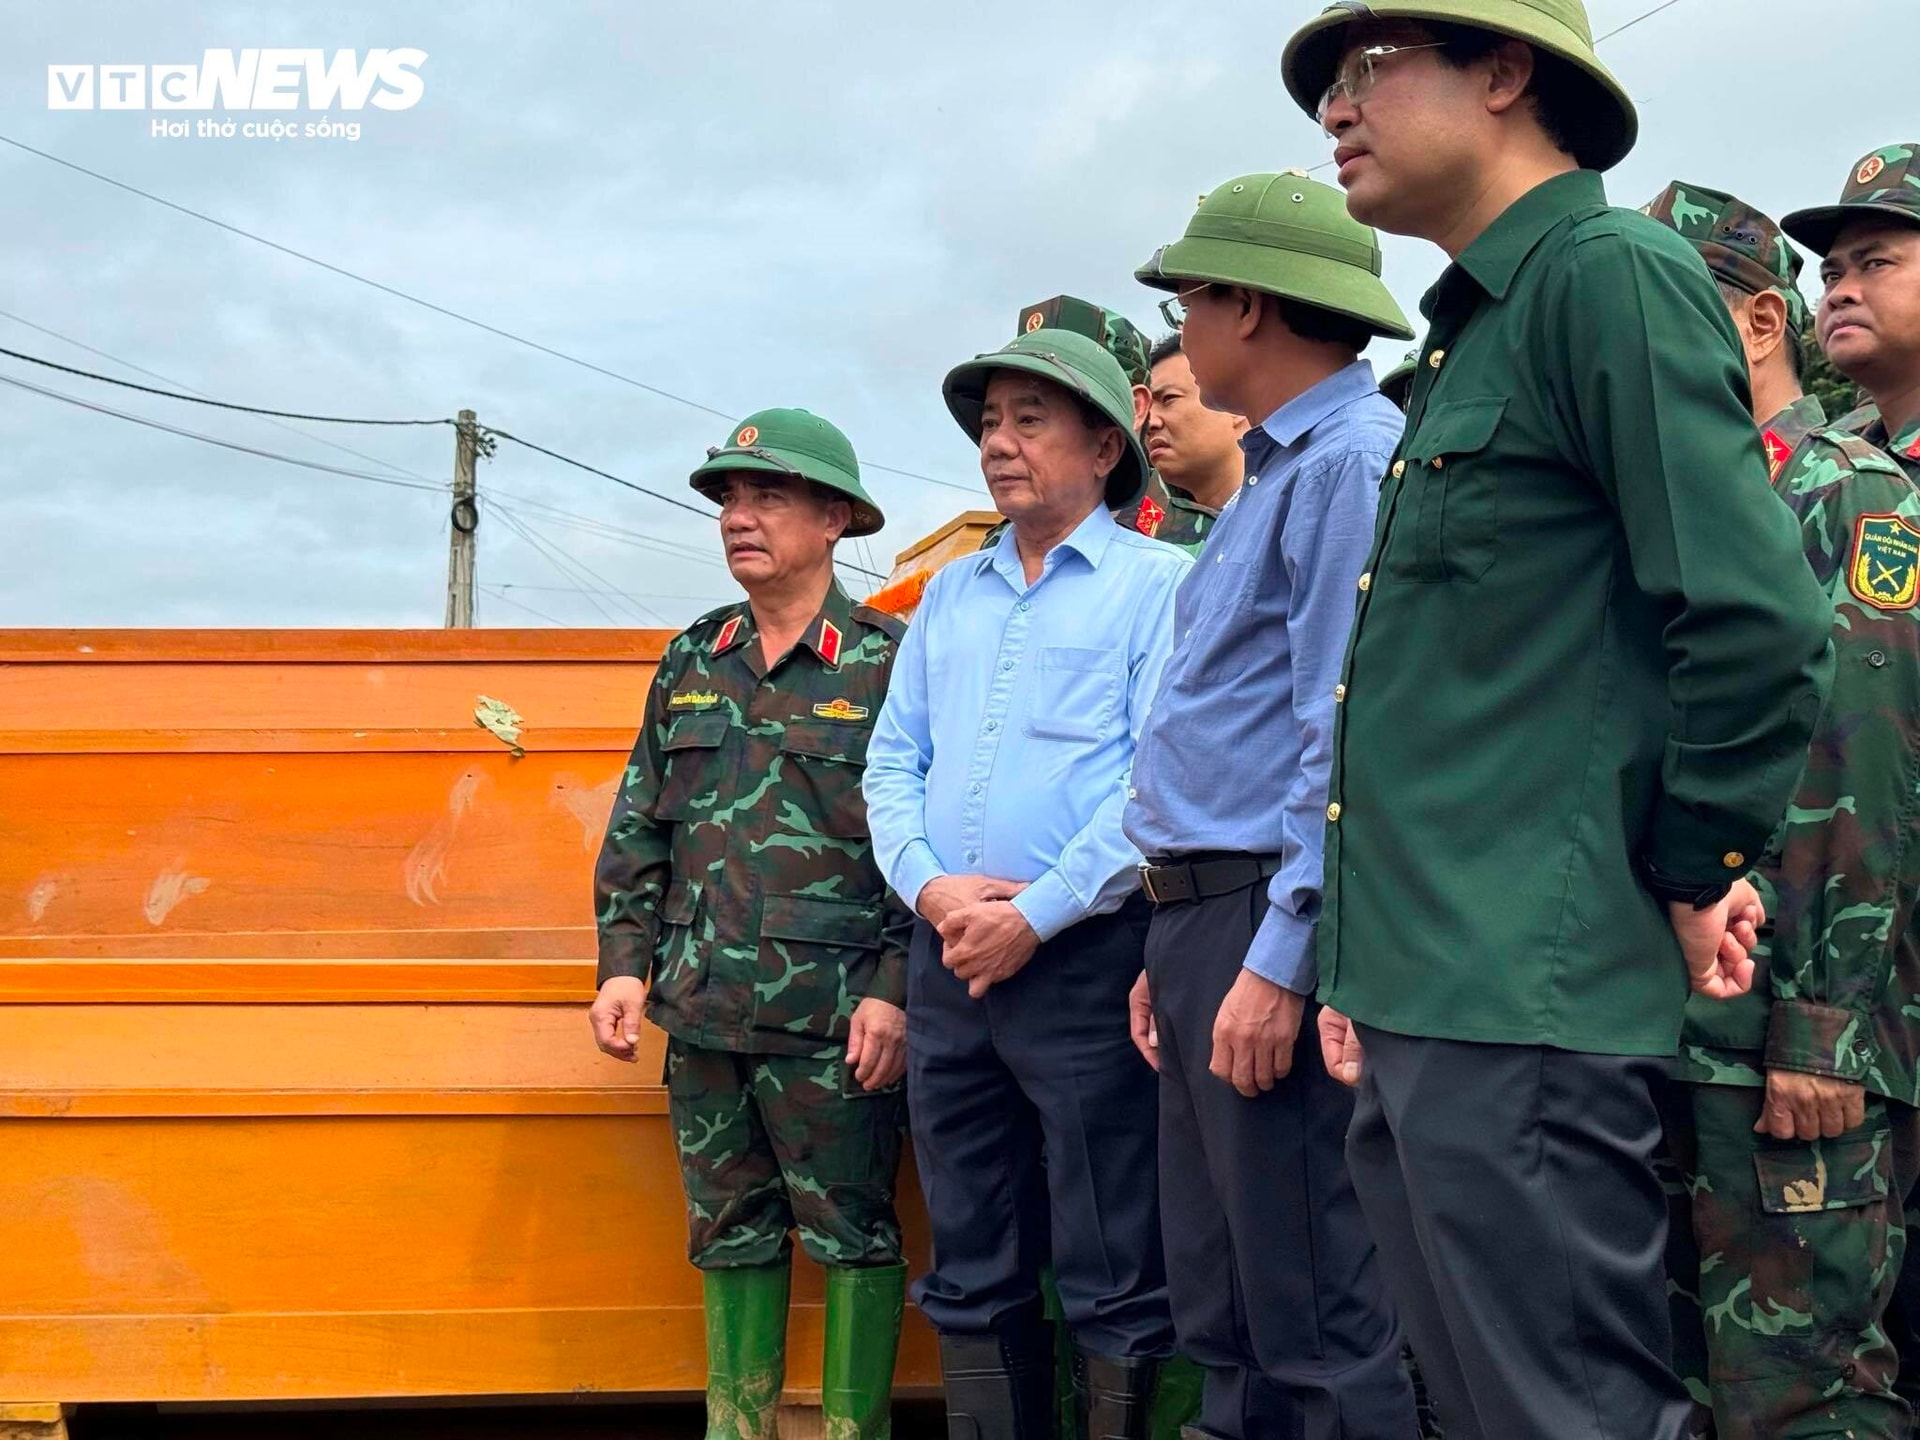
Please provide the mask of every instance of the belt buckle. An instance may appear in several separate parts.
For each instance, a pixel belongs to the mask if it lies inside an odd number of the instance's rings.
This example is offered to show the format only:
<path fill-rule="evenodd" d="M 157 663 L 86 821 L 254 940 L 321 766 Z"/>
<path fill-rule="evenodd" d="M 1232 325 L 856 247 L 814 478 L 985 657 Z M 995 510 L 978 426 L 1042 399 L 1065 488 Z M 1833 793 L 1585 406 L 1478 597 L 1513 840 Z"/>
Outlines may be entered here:
<path fill-rule="evenodd" d="M 1157 905 L 1161 903 L 1154 889 L 1153 876 L 1155 867 L 1143 861 L 1137 866 L 1142 890 L 1150 902 Z"/>

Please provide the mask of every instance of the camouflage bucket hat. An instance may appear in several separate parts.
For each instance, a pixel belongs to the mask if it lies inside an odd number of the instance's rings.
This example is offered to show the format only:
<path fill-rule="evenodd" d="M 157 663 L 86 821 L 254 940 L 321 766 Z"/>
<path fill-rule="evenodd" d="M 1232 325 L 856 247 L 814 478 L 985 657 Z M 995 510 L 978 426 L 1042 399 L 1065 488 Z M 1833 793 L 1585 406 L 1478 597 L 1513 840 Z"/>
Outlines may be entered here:
<path fill-rule="evenodd" d="M 850 537 L 869 535 L 883 528 L 884 516 L 862 487 L 856 455 L 847 437 L 837 427 L 803 409 L 777 408 L 754 412 L 731 429 L 724 444 L 708 449 L 708 460 L 691 473 L 690 486 L 716 504 L 728 472 L 745 471 L 796 476 L 810 481 L 849 500 L 854 514 L 845 534 Z"/>
<path fill-rule="evenodd" d="M 1126 443 L 1121 458 L 1106 480 L 1105 503 L 1110 510 L 1137 503 L 1146 486 L 1149 465 L 1133 427 L 1132 389 L 1118 360 L 1099 342 L 1071 330 L 1040 328 L 1021 335 L 998 351 L 982 354 L 953 368 L 943 380 L 943 394 L 949 410 L 974 443 L 979 444 L 986 388 L 993 372 L 1009 370 L 1033 375 L 1063 387 L 1088 402 L 1122 431 Z"/>
<path fill-rule="evenodd" d="M 1381 280 L 1382 256 L 1376 232 L 1350 217 L 1340 191 L 1307 178 L 1301 171 L 1247 175 L 1225 182 L 1202 198 L 1181 239 L 1163 247 L 1134 274 L 1144 285 L 1176 292 L 1197 281 L 1244 286 L 1324 309 L 1359 321 L 1381 336 L 1411 340 L 1414 332 Z"/>
<path fill-rule="evenodd" d="M 1637 139 L 1638 115 L 1626 90 L 1598 59 L 1586 10 L 1580 0 L 1397 0 L 1371 4 L 1358 0 L 1339 0 L 1303 26 L 1290 38 L 1282 57 L 1283 80 L 1290 95 L 1310 117 L 1317 118 L 1319 102 L 1333 80 L 1344 50 L 1346 28 L 1361 19 L 1402 20 L 1467 27 L 1519 39 L 1570 64 L 1585 93 L 1576 98 L 1576 107 L 1593 125 L 1581 163 L 1597 170 L 1609 170 L 1627 155 Z"/>
<path fill-rule="evenodd" d="M 1753 295 L 1772 290 L 1780 293 L 1787 303 L 1789 324 L 1796 334 L 1804 332 L 1809 312 L 1797 284 L 1804 262 L 1769 216 L 1728 194 L 1676 180 L 1645 206 L 1641 212 L 1670 227 L 1694 245 L 1715 277 Z"/>
<path fill-rule="evenodd" d="M 1841 229 L 1851 220 L 1875 216 L 1889 217 L 1920 228 L 1920 143 L 1900 143 L 1884 147 L 1861 158 L 1854 167 L 1836 205 L 1799 210 L 1786 216 L 1781 223 L 1788 234 L 1824 259 Z"/>
<path fill-rule="evenodd" d="M 1063 295 L 1025 307 L 1020 313 L 1016 334 L 1023 335 L 1042 328 L 1067 330 L 1087 336 L 1102 344 L 1120 364 L 1132 386 L 1150 385 L 1149 344 L 1144 334 L 1126 318 L 1115 312 L 1074 297 Z"/>

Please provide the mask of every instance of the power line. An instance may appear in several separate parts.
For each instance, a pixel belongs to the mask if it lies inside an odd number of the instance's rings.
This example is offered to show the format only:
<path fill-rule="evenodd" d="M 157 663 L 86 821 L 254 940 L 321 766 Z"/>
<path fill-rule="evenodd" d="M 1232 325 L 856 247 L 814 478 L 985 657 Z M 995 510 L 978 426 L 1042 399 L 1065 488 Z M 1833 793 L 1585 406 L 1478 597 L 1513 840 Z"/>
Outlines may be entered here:
<path fill-rule="evenodd" d="M 627 608 L 661 624 L 667 623 L 659 613 L 636 599 L 631 598 L 579 558 L 562 551 L 573 567 L 600 586 L 599 593 L 622 599 Z M 506 510 L 505 513 L 530 540 L 540 534 L 529 521 Z M 553 545 L 551 539 L 547 537 L 547 543 Z"/>
<path fill-rule="evenodd" d="M 330 465 L 239 443 L 136 415 L 33 384 L 15 377 L 0 375 L 0 383 L 102 414 L 113 416 L 129 422 L 230 450 L 310 470 L 411 490 L 444 493 L 447 487 L 429 482 L 418 482 Z"/>
<path fill-rule="evenodd" d="M 13 138 L 0 133 L 0 142 L 95 180 L 345 278 L 495 336 L 662 398 L 731 422 L 738 416 L 516 333 L 335 264 Z M 973 493 L 974 488 L 905 469 L 869 462 L 865 468 Z"/>
<path fill-rule="evenodd" d="M 694 505 L 651 489 L 532 442 L 528 442 L 509 432 L 484 425 L 479 427 L 483 433 L 505 440 L 558 461 L 706 519 L 716 519 L 717 512 Z"/>
<path fill-rule="evenodd" d="M 493 586 L 482 583 L 476 587 L 481 591 L 504 601 L 508 604 L 562 628 L 571 628 L 566 622 L 526 604 L 505 593 L 506 587 Z"/>
<path fill-rule="evenodd" d="M 13 312 L 0 309 L 0 317 L 112 362 L 126 369 L 203 396 L 207 393 L 174 377 L 137 364 L 122 357 Z M 429 477 L 385 459 L 295 427 L 271 416 L 261 416 L 270 424 L 289 433 L 382 467 L 397 474 L 432 483 Z"/>
<path fill-rule="evenodd" d="M 299 413 L 222 401 L 198 395 L 147 386 L 63 364 L 0 346 L 0 354 L 67 374 L 169 399 L 249 414 L 315 423 L 399 427 L 453 425 L 451 419 L 379 419 Z"/>

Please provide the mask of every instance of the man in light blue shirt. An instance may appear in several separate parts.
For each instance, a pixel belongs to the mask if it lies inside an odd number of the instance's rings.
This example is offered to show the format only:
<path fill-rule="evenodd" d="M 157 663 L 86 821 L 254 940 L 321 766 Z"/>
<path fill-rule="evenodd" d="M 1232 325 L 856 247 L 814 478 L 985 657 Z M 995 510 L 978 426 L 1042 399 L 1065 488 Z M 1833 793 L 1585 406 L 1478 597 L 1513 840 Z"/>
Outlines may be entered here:
<path fill-rule="evenodd" d="M 1044 327 L 955 369 L 946 379 L 947 405 L 978 445 L 987 486 L 1011 526 L 989 550 L 954 561 L 933 578 L 906 635 L 870 746 L 864 788 L 877 862 L 894 890 L 919 916 L 908 959 L 908 1088 L 914 1146 L 933 1231 L 933 1264 L 914 1296 L 939 1333 L 949 1417 L 965 1417 L 978 1440 L 1020 1440 L 1051 1433 L 1054 1343 L 1041 1315 L 1040 1271 L 1050 1257 L 1076 1349 L 1076 1379 L 1090 1435 L 1145 1438 L 1157 1364 L 1173 1349 L 1155 1194 L 1156 1082 L 1127 1041 L 1127 995 L 1142 963 L 1148 908 L 1138 893 L 1139 855 L 1120 828 L 1134 751 L 1171 645 L 1173 594 L 1191 563 L 1182 552 L 1112 523 L 1108 510 L 1138 498 L 1146 479 L 1125 372 L 1095 340 Z"/>
<path fill-rule="evenodd" d="M 1182 346 L 1206 405 L 1264 420 L 1243 438 L 1246 477 L 1178 593 L 1175 647 L 1137 755 L 1125 831 L 1148 859 L 1142 880 L 1155 909 L 1134 1008 L 1135 1043 L 1160 1072 L 1163 1228 L 1179 1347 L 1206 1368 L 1201 1430 L 1228 1440 L 1284 1434 L 1314 1440 L 1406 1440 L 1416 1432 L 1411 1385 L 1400 1363 L 1400 1338 L 1343 1156 L 1352 1095 L 1320 1065 L 1310 1011 L 1336 689 L 1383 478 L 1403 424 L 1358 353 L 1375 334 L 1411 338 L 1405 319 L 1379 279 L 1380 253 L 1373 232 L 1349 218 L 1340 192 L 1293 173 L 1240 176 L 1206 196 L 1182 239 L 1158 253 L 1138 278 L 1179 295 Z"/>

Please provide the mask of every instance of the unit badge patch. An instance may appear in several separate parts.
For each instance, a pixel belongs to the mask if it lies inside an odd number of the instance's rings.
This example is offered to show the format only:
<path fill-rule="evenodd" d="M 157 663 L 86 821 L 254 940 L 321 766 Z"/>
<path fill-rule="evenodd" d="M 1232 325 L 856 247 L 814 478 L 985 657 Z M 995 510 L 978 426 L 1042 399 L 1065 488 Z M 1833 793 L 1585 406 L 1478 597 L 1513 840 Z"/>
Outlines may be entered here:
<path fill-rule="evenodd" d="M 830 702 L 817 704 L 812 707 L 812 713 L 815 717 L 828 720 L 853 722 L 868 719 L 871 713 L 869 707 L 854 705 L 844 697 L 837 697 Z"/>
<path fill-rule="evenodd" d="M 1905 517 L 1893 514 L 1863 515 L 1857 522 L 1852 553 L 1848 567 L 1848 587 L 1855 598 L 1874 608 L 1890 611 L 1912 610 L 1920 596 L 1920 528 Z"/>

